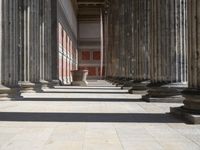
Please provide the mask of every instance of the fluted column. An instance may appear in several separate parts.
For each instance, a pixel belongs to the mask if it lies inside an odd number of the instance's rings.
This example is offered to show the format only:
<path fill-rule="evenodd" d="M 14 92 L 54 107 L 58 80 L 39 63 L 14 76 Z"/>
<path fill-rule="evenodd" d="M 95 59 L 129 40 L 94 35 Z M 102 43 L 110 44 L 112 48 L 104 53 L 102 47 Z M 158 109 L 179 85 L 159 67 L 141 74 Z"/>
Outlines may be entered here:
<path fill-rule="evenodd" d="M 104 21 L 103 19 L 103 21 L 104 25 L 103 23 L 104 30 L 104 34 L 103 32 L 104 38 L 104 67 L 105 77 L 109 78 L 108 77 L 109 75 L 108 68 L 109 63 L 108 65 L 109 59 L 108 61 L 109 55 L 109 51 L 108 53 L 109 49 L 108 50 L 109 41 L 108 43 L 109 37 L 109 22 L 108 24 L 109 20 L 108 21 L 109 17 L 109 1 L 107 1 L 109 0 L 105 1 L 105 8 L 103 16 Z"/>
<path fill-rule="evenodd" d="M 18 32 L 17 28 L 18 22 L 18 0 L 14 1 L 9 0 L 3 2 L 4 8 L 1 10 L 3 10 L 2 14 L 4 19 L 3 27 L 3 35 L 1 36 L 4 36 L 3 47 L 4 50 L 3 55 L 4 63 L 2 64 L 4 69 L 3 81 L 5 85 L 10 87 L 12 88 L 16 88 L 18 81 L 18 39 Z"/>
<path fill-rule="evenodd" d="M 175 108 L 171 108 L 171 113 L 183 118 L 185 120 L 190 123 L 199 124 L 200 124 L 200 73 L 200 29 L 200 1 L 196 0 L 190 0 L 188 1 L 187 2 L 187 10 L 188 30 L 188 89 L 187 89 L 183 91 L 183 95 L 185 98 L 184 105 L 183 107 Z"/>
<path fill-rule="evenodd" d="M 21 87 L 21 92 L 33 92 L 34 86 L 33 82 L 32 84 L 31 81 L 31 69 L 33 63 L 31 58 L 32 48 L 31 37 L 32 39 L 31 28 L 32 19 L 31 16 L 31 9 L 33 5 L 31 1 L 32 0 L 20 0 L 20 23 L 19 27 L 20 33 L 19 38 L 20 38 L 19 42 L 20 48 L 19 56 L 20 62 L 19 61 L 20 69 L 20 75 L 19 80 L 20 80 L 19 84 Z"/>
<path fill-rule="evenodd" d="M 138 0 L 134 1 L 133 2 L 133 12 L 134 10 L 133 17 L 133 37 L 134 37 L 132 41 L 133 43 L 132 55 L 133 73 L 133 77 L 135 81 L 140 81 L 147 80 L 149 77 L 149 48 L 150 50 L 149 43 L 149 27 L 150 29 L 149 23 L 149 19 L 150 9 L 149 11 L 150 2 L 147 0 L 142 1 Z"/>
<path fill-rule="evenodd" d="M 70 40 L 69 54 L 69 72 L 70 70 L 69 75 L 70 75 L 69 77 L 69 81 L 71 84 L 72 80 L 72 72 L 71 74 L 72 68 L 72 59 L 73 45 L 72 40 Z"/>
<path fill-rule="evenodd" d="M 0 0 L 0 15 L 1 13 L 0 20 L 0 100 L 4 100 L 7 99 L 8 95 L 8 94 L 10 91 L 10 89 L 9 88 L 4 86 L 3 79 L 4 72 L 3 65 L 5 63 L 4 56 L 5 44 L 4 46 L 5 36 L 5 29 L 4 31 L 5 27 L 4 25 L 5 21 L 5 17 L 6 15 L 4 11 L 6 10 L 5 7 L 6 6 L 4 0 Z"/>
<path fill-rule="evenodd" d="M 113 27 L 112 34 L 112 41 L 109 42 L 112 42 L 112 55 L 111 66 L 112 74 L 114 77 L 123 76 L 123 72 L 122 74 L 119 74 L 120 70 L 119 72 L 119 65 L 120 67 L 121 63 L 119 63 L 119 53 L 120 49 L 122 52 L 123 50 L 119 45 L 119 19 L 123 19 L 121 18 L 119 18 L 119 6 L 121 1 L 119 0 L 113 0 L 112 3 L 112 29 Z M 123 39 L 121 39 L 120 43 L 124 42 L 123 41 Z"/>
<path fill-rule="evenodd" d="M 58 53 L 58 38 L 57 33 L 58 29 L 57 12 L 57 1 L 55 0 L 51 0 L 51 66 L 52 70 L 51 68 L 52 84 L 54 85 L 58 85 L 59 83 L 59 73 L 58 69 L 59 71 L 58 56 L 59 58 Z"/>
<path fill-rule="evenodd" d="M 51 75 L 52 69 L 52 59 L 50 58 L 52 58 L 51 54 L 52 56 L 51 40 L 52 36 L 51 38 L 51 19 L 52 15 L 51 11 L 52 13 L 51 6 L 51 0 L 48 0 L 48 13 L 47 11 L 48 17 L 48 25 L 47 23 L 48 27 L 48 63 L 47 61 L 48 66 L 48 70 L 47 74 L 48 78 L 47 77 L 48 81 L 52 82 L 52 73 Z"/>
<path fill-rule="evenodd" d="M 187 55 L 186 50 L 186 17 L 185 13 L 186 9 L 186 0 L 176 0 L 168 1 L 152 0 L 151 7 L 152 11 L 151 16 L 151 34 L 150 43 L 151 41 L 150 58 L 151 83 L 149 86 L 148 95 L 144 97 L 145 100 L 150 101 L 162 101 L 179 102 L 183 101 L 183 97 L 181 96 L 181 92 L 186 86 L 187 79 L 186 72 Z"/>
<path fill-rule="evenodd" d="M 113 37 L 112 30 L 113 30 L 112 25 L 113 25 L 112 20 L 112 14 L 113 16 L 112 11 L 112 6 L 114 6 L 110 4 L 112 4 L 112 1 L 111 0 L 109 1 L 108 2 L 109 7 L 108 5 L 109 9 L 108 10 L 108 18 L 107 16 L 108 20 L 108 28 L 107 26 L 108 30 L 108 37 L 107 39 L 108 43 L 108 47 L 106 53 L 107 54 L 106 57 L 106 63 L 107 63 L 106 67 L 105 71 L 106 69 L 106 75 L 111 78 L 112 78 L 112 69 L 111 71 L 112 65 L 111 66 L 112 62 L 112 41 Z"/>
<path fill-rule="evenodd" d="M 188 29 L 189 33 L 188 40 L 188 56 L 189 60 L 188 64 L 189 72 L 188 70 L 189 84 L 189 89 L 185 91 L 185 95 L 186 99 L 184 102 L 184 108 L 193 110 L 195 111 L 196 110 L 199 114 L 200 112 L 200 46 L 200 2 L 197 0 L 190 0 L 188 3 Z M 191 90 L 191 94 L 190 92 Z"/>
<path fill-rule="evenodd" d="M 69 52 L 70 54 L 69 48 L 70 50 L 70 39 L 68 35 L 67 40 L 67 52 L 66 50 L 67 56 L 67 61 L 66 59 L 67 65 L 67 82 L 69 85 L 70 81 L 70 56 Z"/>
<path fill-rule="evenodd" d="M 39 34 L 40 40 L 40 50 L 39 54 L 40 58 L 40 79 L 39 81 L 42 88 L 47 86 L 51 80 L 51 45 L 50 47 L 51 41 L 51 5 L 51 1 L 49 0 L 40 0 L 40 26 L 39 30 L 40 36 Z"/>
<path fill-rule="evenodd" d="M 30 22 L 31 22 L 30 31 L 30 45 L 31 49 L 30 52 L 31 58 L 30 77 L 30 81 L 34 83 L 38 83 L 40 79 L 40 31 L 40 0 L 36 0 L 32 1 L 32 2 L 30 14 L 30 18 L 32 18 Z"/>
<path fill-rule="evenodd" d="M 114 1 L 110 1 L 110 9 L 108 13 L 108 29 L 109 35 L 107 35 L 108 39 L 107 38 L 108 44 L 108 50 L 107 55 L 111 55 L 107 57 L 107 67 L 108 71 L 106 72 L 110 72 L 110 75 L 115 78 L 113 83 L 117 83 L 117 86 L 121 85 L 124 86 L 132 77 L 131 72 L 131 59 L 132 39 L 132 25 L 131 27 L 132 22 L 131 18 L 132 16 L 132 12 L 131 14 L 132 8 L 132 1 L 128 0 L 129 1 L 123 1 L 118 0 Z M 110 63 L 109 59 L 111 59 Z"/>
<path fill-rule="evenodd" d="M 151 19 L 150 16 L 152 12 L 151 5 L 152 5 L 152 1 L 146 0 L 140 1 L 142 0 L 136 0 L 132 2 L 132 30 L 132 48 L 130 56 L 131 56 L 131 61 L 130 59 L 132 74 L 133 80 L 131 84 L 132 88 L 130 90 L 129 88 L 129 93 L 138 94 L 143 94 L 143 95 L 147 94 L 147 89 L 146 85 L 149 84 L 150 74 L 150 41 L 151 39 L 150 34 L 151 36 L 150 29 L 150 23 Z"/>
<path fill-rule="evenodd" d="M 151 32 L 151 70 L 151 78 L 153 83 L 159 83 L 182 82 L 187 82 L 186 71 L 186 65 L 187 61 L 186 56 L 187 56 L 186 51 L 186 17 L 184 14 L 186 10 L 186 0 L 177 0 L 167 1 L 153 0 L 152 3 L 152 18 L 151 27 L 152 25 Z"/>
<path fill-rule="evenodd" d="M 118 69 L 116 66 L 118 74 L 121 77 L 125 77 L 125 72 L 126 64 L 125 66 L 126 61 L 125 52 L 125 24 L 126 26 L 125 21 L 125 5 L 126 1 L 123 1 L 119 0 L 118 5 L 115 11 L 116 11 L 120 14 L 115 13 L 116 17 L 119 17 L 114 19 L 117 20 L 118 20 L 118 25 L 115 21 L 114 25 L 118 27 L 118 31 L 116 31 L 113 33 L 118 32 L 118 37 L 120 40 L 118 44 L 119 45 L 115 45 L 118 47 Z"/>
<path fill-rule="evenodd" d="M 126 0 L 128 1 L 124 1 L 124 19 L 123 17 L 124 21 L 124 48 L 125 54 L 124 60 L 125 62 L 124 61 L 125 69 L 125 77 L 128 78 L 132 78 L 131 71 L 131 59 L 132 43 L 132 2 L 134 1 L 130 0 Z"/>

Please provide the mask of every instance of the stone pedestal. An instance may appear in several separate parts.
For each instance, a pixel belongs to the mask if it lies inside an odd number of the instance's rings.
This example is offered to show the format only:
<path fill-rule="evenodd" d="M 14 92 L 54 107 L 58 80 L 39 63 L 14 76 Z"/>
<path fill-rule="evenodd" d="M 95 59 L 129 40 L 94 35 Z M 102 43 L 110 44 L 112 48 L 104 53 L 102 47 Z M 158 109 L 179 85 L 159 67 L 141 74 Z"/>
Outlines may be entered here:
<path fill-rule="evenodd" d="M 160 83 L 156 84 L 150 84 L 148 87 L 148 94 L 144 96 L 143 95 L 143 100 L 147 102 L 154 102 L 177 103 L 182 103 L 184 99 L 184 98 L 181 93 L 186 87 L 187 89 L 187 85 L 180 83 L 175 83 L 167 84 Z"/>
<path fill-rule="evenodd" d="M 73 72 L 72 70 L 72 74 L 73 82 L 70 84 L 73 86 L 87 86 L 88 84 L 87 80 L 85 79 L 87 79 L 88 71 L 89 70 L 74 70 Z"/>
<path fill-rule="evenodd" d="M 20 89 L 20 93 L 35 93 L 36 92 L 35 88 L 35 84 L 30 82 L 21 82 L 19 83 Z"/>
<path fill-rule="evenodd" d="M 116 85 L 116 87 L 120 87 L 124 85 L 128 80 L 126 77 L 121 77 L 117 79 L 113 84 L 114 85 Z"/>
<path fill-rule="evenodd" d="M 24 98 L 21 96 L 20 95 L 20 88 L 18 86 L 16 87 L 9 88 L 2 85 L 0 85 L 0 101 L 15 100 L 20 100 Z"/>
<path fill-rule="evenodd" d="M 10 97 L 11 89 L 6 87 L 2 85 L 0 85 L 0 101 L 9 100 L 10 100 Z"/>
<path fill-rule="evenodd" d="M 43 89 L 51 87 L 49 85 L 51 84 L 49 82 L 44 80 L 40 80 L 38 84 L 37 82 L 34 86 L 34 91 L 39 93 L 44 91 L 43 90 Z"/>
<path fill-rule="evenodd" d="M 183 93 L 183 97 L 185 97 L 184 104 L 184 106 L 175 108 L 170 108 L 170 110 L 171 114 L 175 115 L 175 116 L 185 120 L 188 123 L 196 124 L 200 124 L 200 90 L 196 89 L 188 89 L 181 92 Z"/>
<path fill-rule="evenodd" d="M 126 82 L 122 85 L 121 89 L 126 89 L 130 90 L 131 89 L 133 84 L 134 84 L 134 80 L 130 79 L 130 80 Z"/>
<path fill-rule="evenodd" d="M 182 92 L 184 97 L 185 97 L 184 104 L 184 108 L 190 110 L 200 113 L 200 89 L 189 89 L 185 90 Z"/>
<path fill-rule="evenodd" d="M 49 85 L 49 88 L 54 88 L 56 86 L 60 86 L 60 81 L 58 80 L 53 80 L 49 83 L 48 87 Z"/>
<path fill-rule="evenodd" d="M 114 85 L 118 83 L 120 81 L 118 80 L 123 80 L 123 78 L 121 77 L 113 77 L 111 80 L 112 84 Z"/>
<path fill-rule="evenodd" d="M 41 89 L 45 88 L 49 88 L 49 82 L 45 80 L 40 80 L 40 85 Z"/>
<path fill-rule="evenodd" d="M 141 81 L 143 82 L 139 81 L 135 81 L 132 85 L 132 87 L 129 91 L 130 94 L 142 94 L 140 95 L 144 96 L 148 94 L 147 90 L 148 90 L 147 86 L 152 82 L 148 81 Z"/>

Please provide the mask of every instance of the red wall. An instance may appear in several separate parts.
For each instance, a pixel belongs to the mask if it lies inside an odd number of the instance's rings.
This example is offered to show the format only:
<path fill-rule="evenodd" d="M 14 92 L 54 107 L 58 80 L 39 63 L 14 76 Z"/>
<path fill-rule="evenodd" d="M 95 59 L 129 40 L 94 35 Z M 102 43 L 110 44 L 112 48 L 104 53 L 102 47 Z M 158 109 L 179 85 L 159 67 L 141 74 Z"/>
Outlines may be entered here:
<path fill-rule="evenodd" d="M 100 78 L 101 62 L 101 55 L 100 50 L 96 49 L 81 49 L 83 50 L 79 50 L 79 69 L 87 69 L 89 72 L 88 76 L 90 77 L 88 78 L 98 79 Z M 103 76 L 104 74 L 104 68 L 103 70 Z"/>
<path fill-rule="evenodd" d="M 73 70 L 77 70 L 78 68 L 78 53 L 77 49 L 75 49 L 72 41 L 65 30 L 64 29 L 61 24 L 58 24 L 58 36 L 59 50 L 58 48 L 59 56 L 59 80 L 60 80 L 62 84 L 70 84 L 72 80 L 71 71 Z"/>

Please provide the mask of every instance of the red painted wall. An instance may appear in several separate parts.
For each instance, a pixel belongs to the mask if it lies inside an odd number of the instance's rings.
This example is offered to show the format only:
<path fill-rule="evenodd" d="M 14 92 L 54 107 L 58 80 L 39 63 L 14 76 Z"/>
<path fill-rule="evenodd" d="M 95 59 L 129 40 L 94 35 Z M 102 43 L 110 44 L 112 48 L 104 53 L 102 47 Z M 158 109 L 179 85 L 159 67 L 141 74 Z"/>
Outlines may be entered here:
<path fill-rule="evenodd" d="M 77 70 L 78 68 L 78 52 L 76 48 L 75 49 L 72 41 L 65 30 L 64 29 L 61 24 L 58 24 L 58 37 L 59 47 L 58 51 L 59 55 L 59 80 L 60 80 L 62 84 L 70 84 L 72 81 L 71 71 L 73 70 Z"/>
<path fill-rule="evenodd" d="M 83 50 L 79 50 L 79 69 L 86 69 L 90 72 L 88 74 L 89 78 L 95 79 L 99 79 L 100 78 L 101 64 L 101 55 L 100 50 L 96 49 L 81 49 Z M 104 68 L 103 70 L 103 76 L 104 74 Z"/>
<path fill-rule="evenodd" d="M 100 61 L 101 55 L 100 51 L 94 51 L 93 54 L 93 60 L 95 60 Z"/>

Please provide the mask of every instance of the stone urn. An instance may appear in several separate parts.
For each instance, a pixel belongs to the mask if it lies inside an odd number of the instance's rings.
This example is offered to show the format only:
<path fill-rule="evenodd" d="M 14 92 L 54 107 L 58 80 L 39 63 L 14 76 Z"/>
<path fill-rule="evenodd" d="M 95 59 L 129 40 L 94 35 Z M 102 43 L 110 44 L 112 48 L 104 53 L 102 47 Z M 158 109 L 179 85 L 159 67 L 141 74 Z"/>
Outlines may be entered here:
<path fill-rule="evenodd" d="M 73 86 L 88 86 L 87 78 L 88 72 L 88 70 L 74 70 L 70 72 L 72 73 L 72 78 L 73 80 L 71 84 Z"/>

